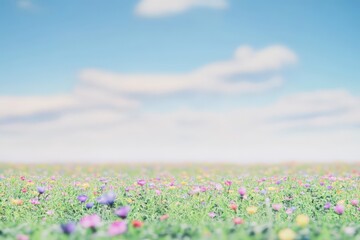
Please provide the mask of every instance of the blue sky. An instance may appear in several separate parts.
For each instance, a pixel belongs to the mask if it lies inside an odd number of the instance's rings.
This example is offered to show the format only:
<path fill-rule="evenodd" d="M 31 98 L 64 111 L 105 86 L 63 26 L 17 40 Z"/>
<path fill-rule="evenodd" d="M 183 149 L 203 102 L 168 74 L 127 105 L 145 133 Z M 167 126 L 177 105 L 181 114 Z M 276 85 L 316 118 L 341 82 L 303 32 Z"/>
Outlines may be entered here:
<path fill-rule="evenodd" d="M 45 106 L 45 112 L 41 112 L 37 104 L 33 113 L 24 104 L 22 97 L 44 97 L 46 103 L 46 97 L 68 95 L 79 89 L 84 90 L 83 84 L 99 89 L 112 88 L 119 90 L 116 95 L 141 104 L 137 110 L 126 111 L 126 115 L 154 114 L 159 112 L 170 115 L 177 111 L 208 112 L 213 113 L 238 111 L 255 107 L 260 113 L 273 106 L 290 96 L 306 96 L 297 106 L 300 113 L 295 115 L 317 116 L 314 112 L 304 113 L 301 109 L 309 95 L 320 98 L 319 102 L 328 101 L 325 111 L 338 112 L 338 103 L 334 100 L 337 96 L 344 97 L 340 112 L 352 113 L 347 117 L 337 114 L 335 124 L 325 133 L 345 135 L 356 145 L 359 138 L 357 117 L 359 110 L 356 106 L 360 93 L 360 47 L 359 16 L 360 1 L 272 1 L 214 0 L 215 7 L 197 0 L 189 0 L 201 6 L 190 5 L 183 9 L 172 12 L 158 4 L 165 0 L 148 0 L 150 12 L 161 8 L 162 13 L 139 13 L 136 9 L 141 5 L 141 0 L 127 1 L 64 0 L 60 1 L 28 0 L 2 0 L 0 6 L 0 99 L 10 97 L 14 108 L 25 108 L 24 112 L 14 114 L 3 106 L 2 130 L 7 133 L 21 129 L 21 135 L 39 135 L 37 131 L 30 133 L 25 129 L 32 128 L 26 121 L 30 116 L 42 126 L 47 124 L 44 115 L 55 112 L 60 116 L 65 112 L 86 112 L 83 107 L 74 110 L 51 108 L 58 105 Z M 162 94 L 145 92 L 141 89 L 125 91 L 118 86 L 103 85 L 108 74 L 117 79 L 116 74 L 129 75 L 129 82 L 136 75 L 156 76 L 171 73 L 170 81 L 183 74 L 192 73 L 205 66 L 233 59 L 235 50 L 242 46 L 250 46 L 254 52 L 274 46 L 282 46 L 286 52 L 280 68 L 273 67 L 271 77 L 281 75 L 282 81 L 279 87 L 275 83 L 268 90 L 244 91 L 229 93 L 229 89 L 220 92 L 204 90 L 199 90 L 197 86 L 182 86 L 182 90 Z M 111 151 L 112 140 L 107 136 L 104 141 L 109 143 L 99 152 L 99 156 L 114 158 L 122 156 L 140 159 L 145 157 Z M 252 81 L 260 81 L 271 76 L 266 72 L 250 72 Z M 9 150 L 2 158 L 23 159 Z M 12 133 L 15 142 L 21 140 L 26 146 L 25 136 L 16 138 L 19 134 Z M 183 158 L 202 158 L 201 151 Z M 17 126 L 10 120 L 15 118 L 22 122 L 27 126 Z M 291 153 L 280 157 L 291 160 L 296 150 Z M 313 129 L 307 125 L 296 125 L 298 129 Z M 295 135 L 291 138 L 295 141 L 308 137 Z M 43 147 L 44 137 L 37 145 L 39 152 Z M 152 157 L 166 158 L 170 156 L 159 156 L 160 148 Z M 354 132 L 349 136 L 344 133 L 349 127 Z M 172 153 L 180 148 L 171 146 L 168 152 Z M 235 152 L 230 157 L 248 156 Z M 215 156 L 223 156 L 220 147 Z M 95 104 L 88 108 L 97 109 L 99 102 Z M 179 139 L 178 132 L 170 136 Z M 79 158 L 87 156 L 78 151 Z M 43 130 L 48 135 L 53 130 Z M 42 158 L 37 152 L 34 158 Z M 251 127 L 263 128 L 262 124 Z M 360 156 L 358 151 L 351 156 Z M 249 78 L 241 72 L 242 78 Z M 91 124 L 91 131 L 97 127 Z M 294 132 L 292 128 L 285 132 Z M 320 156 L 328 155 L 316 152 Z M 266 135 L 270 142 L 272 137 Z M 213 85 L 214 89 L 221 86 Z"/>

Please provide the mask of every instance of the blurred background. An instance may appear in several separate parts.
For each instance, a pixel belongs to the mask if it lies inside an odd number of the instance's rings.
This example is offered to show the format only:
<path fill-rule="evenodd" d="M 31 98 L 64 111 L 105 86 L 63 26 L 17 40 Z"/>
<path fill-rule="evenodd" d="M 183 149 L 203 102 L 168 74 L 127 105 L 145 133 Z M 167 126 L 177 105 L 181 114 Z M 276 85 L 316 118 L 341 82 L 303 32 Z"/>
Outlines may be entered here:
<path fill-rule="evenodd" d="M 310 0 L 295 1 L 277 0 L 268 1 L 248 0 L 76 0 L 49 1 L 43 0 L 0 0 L 0 161 L 5 162 L 170 162 L 231 162 L 240 163 L 294 161 L 305 162 L 360 161 L 360 24 L 360 1 Z"/>

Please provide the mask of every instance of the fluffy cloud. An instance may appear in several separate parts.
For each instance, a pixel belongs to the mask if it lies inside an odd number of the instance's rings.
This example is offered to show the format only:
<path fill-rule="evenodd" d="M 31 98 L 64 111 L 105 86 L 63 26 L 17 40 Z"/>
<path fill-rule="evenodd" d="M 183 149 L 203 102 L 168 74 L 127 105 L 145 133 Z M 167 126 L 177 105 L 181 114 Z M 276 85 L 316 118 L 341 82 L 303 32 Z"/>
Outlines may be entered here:
<path fill-rule="evenodd" d="M 185 91 L 230 93 L 255 92 L 267 90 L 278 86 L 282 84 L 282 79 L 276 71 L 282 69 L 288 65 L 296 63 L 297 59 L 296 55 L 289 49 L 283 46 L 273 46 L 263 49 L 257 51 L 248 46 L 244 46 L 237 49 L 233 59 L 209 64 L 187 73 L 179 74 L 130 74 L 112 73 L 94 69 L 85 70 L 80 74 L 80 78 L 84 84 L 90 85 L 94 87 L 110 89 L 125 94 L 145 94 L 149 95 L 160 94 L 166 94 Z M 250 79 L 258 74 L 265 72 L 267 78 L 260 81 L 254 81 Z"/>
<path fill-rule="evenodd" d="M 135 12 L 137 15 L 145 17 L 160 17 L 179 13 L 184 12 L 192 8 L 199 7 L 205 7 L 219 9 L 224 9 L 227 5 L 227 0 L 141 0 L 136 7 Z"/>
<path fill-rule="evenodd" d="M 297 93 L 281 97 L 275 101 L 262 106 L 252 107 L 235 107 L 225 110 L 196 110 L 190 106 L 163 111 L 157 111 L 146 108 L 146 98 L 161 97 L 164 101 L 175 93 L 189 92 L 196 94 L 219 93 L 218 98 L 222 94 L 265 91 L 282 84 L 280 73 L 286 66 L 296 63 L 297 57 L 292 51 L 282 46 L 272 46 L 258 51 L 246 46 L 238 49 L 231 60 L 215 62 L 182 74 L 135 74 L 111 73 L 99 70 L 85 70 L 80 73 L 80 82 L 72 92 L 64 95 L 23 97 L 7 96 L 0 96 L 0 160 L 39 161 L 55 160 L 60 161 L 136 160 L 153 161 L 189 160 L 208 161 L 235 161 L 328 160 L 346 159 L 355 160 L 360 157 L 360 151 L 358 147 L 360 143 L 360 98 L 344 90 L 339 89 Z"/>

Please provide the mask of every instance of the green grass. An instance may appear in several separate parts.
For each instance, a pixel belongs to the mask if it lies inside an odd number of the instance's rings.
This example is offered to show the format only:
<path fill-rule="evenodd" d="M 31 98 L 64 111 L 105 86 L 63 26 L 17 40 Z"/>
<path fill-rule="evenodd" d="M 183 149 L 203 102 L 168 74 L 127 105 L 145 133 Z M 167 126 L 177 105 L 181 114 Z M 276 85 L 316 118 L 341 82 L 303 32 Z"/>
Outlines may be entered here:
<path fill-rule="evenodd" d="M 108 227 L 114 220 L 121 220 L 114 213 L 114 209 L 127 205 L 131 206 L 131 211 L 126 220 L 129 230 L 113 239 L 279 239 L 279 230 L 290 228 L 296 235 L 296 239 L 360 239 L 360 206 L 351 206 L 351 200 L 360 198 L 359 184 L 360 176 L 359 165 L 301 165 L 287 164 L 259 166 L 223 165 L 170 166 L 82 165 L 75 166 L 65 165 L 0 165 L 0 239 L 13 239 L 22 234 L 34 239 L 108 239 Z M 102 223 L 96 229 L 96 233 L 79 225 L 79 219 L 95 213 L 101 217 Z M 116 194 L 116 200 L 113 207 L 99 204 L 95 200 L 104 193 L 112 191 Z M 68 236 L 61 232 L 60 223 L 77 222 L 76 231 Z M 76 199 L 81 194 L 86 194 L 89 202 L 95 202 L 93 209 L 88 209 Z M 294 219 L 301 214 L 308 216 L 310 220 L 308 226 L 299 227 Z M 344 205 L 346 211 L 341 215 L 336 214 L 333 208 L 336 204 Z M 245 187 L 247 191 L 246 198 L 241 198 L 238 192 L 239 187 Z M 133 228 L 132 220 L 140 220 L 145 224 L 140 228 Z M 251 215 L 246 211 L 249 206 L 257 206 L 257 212 Z M 36 186 L 46 186 L 46 192 L 39 196 Z M 234 225 L 233 221 L 235 217 L 243 218 L 244 224 Z M 275 211 L 271 208 L 274 203 L 283 205 L 279 211 Z M 146 179 L 146 185 L 142 187 L 137 184 L 138 179 Z M 327 201 L 333 206 L 327 210 L 323 207 Z M 236 212 L 228 206 L 232 203 L 237 205 Z M 37 199 L 41 203 L 37 205 L 31 203 L 31 199 Z M 289 208 L 296 208 L 292 214 L 285 212 Z M 160 222 L 160 217 L 166 214 L 169 218 Z M 228 180 L 233 182 L 230 188 L 224 184 Z M 207 190 L 195 193 L 199 187 Z M 217 214 L 214 218 L 209 217 L 210 212 Z"/>

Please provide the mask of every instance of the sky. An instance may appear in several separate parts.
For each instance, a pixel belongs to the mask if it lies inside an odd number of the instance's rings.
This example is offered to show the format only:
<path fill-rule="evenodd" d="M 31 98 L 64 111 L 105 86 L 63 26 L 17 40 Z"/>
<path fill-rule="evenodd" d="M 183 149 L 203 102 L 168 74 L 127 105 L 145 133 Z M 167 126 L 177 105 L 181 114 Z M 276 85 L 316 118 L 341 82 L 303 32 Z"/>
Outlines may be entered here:
<path fill-rule="evenodd" d="M 278 0 L 267 1 L 253 0 L 76 0 L 49 1 L 43 0 L 0 0 L 0 161 L 5 162 L 172 162 L 219 162 L 246 163 L 295 161 L 302 162 L 360 161 L 360 30 L 359 1 L 311 0 L 296 1 Z"/>

